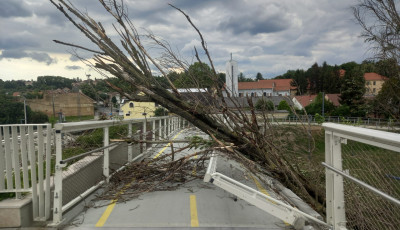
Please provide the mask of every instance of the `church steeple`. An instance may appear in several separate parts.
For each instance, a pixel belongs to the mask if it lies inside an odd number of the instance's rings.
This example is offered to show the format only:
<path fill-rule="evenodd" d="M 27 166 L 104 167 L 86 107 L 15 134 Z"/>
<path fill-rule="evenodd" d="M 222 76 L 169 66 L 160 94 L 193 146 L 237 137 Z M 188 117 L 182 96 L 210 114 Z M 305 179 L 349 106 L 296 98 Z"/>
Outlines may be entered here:
<path fill-rule="evenodd" d="M 237 62 L 233 60 L 232 53 L 231 54 L 231 60 L 226 63 L 226 91 L 233 97 L 237 97 L 238 95 L 238 75 L 239 75 L 238 71 L 238 67 Z"/>

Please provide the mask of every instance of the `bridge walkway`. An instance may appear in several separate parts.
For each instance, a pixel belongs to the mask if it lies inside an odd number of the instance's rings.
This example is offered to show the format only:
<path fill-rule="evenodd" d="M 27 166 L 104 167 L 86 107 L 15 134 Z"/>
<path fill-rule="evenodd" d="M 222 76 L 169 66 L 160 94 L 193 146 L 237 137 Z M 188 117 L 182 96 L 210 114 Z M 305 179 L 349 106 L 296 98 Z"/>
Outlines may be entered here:
<path fill-rule="evenodd" d="M 90 204 L 88 209 L 81 213 L 66 226 L 66 229 L 83 229 L 104 228 L 106 229 L 123 228 L 184 228 L 197 227 L 201 228 L 236 229 L 247 228 L 258 229 L 291 229 L 285 223 L 252 205 L 209 183 L 204 183 L 201 178 L 187 183 L 172 191 L 156 191 L 143 194 L 137 198 L 121 203 L 114 203 L 111 201 L 94 201 Z M 220 161 L 218 169 L 222 171 L 229 176 L 263 192 L 274 195 L 274 192 L 264 188 L 256 179 L 246 176 L 238 164 L 227 159 Z M 206 137 L 205 134 L 196 129 L 192 128 L 183 130 L 173 137 L 177 139 L 182 139 L 196 135 Z M 150 157 L 154 158 L 171 152 L 171 148 L 164 144 L 154 147 L 154 153 Z M 176 159 L 183 155 L 193 154 L 196 149 L 186 150 L 177 154 Z M 180 143 L 175 143 L 174 148 L 178 149 L 186 144 Z M 200 175 L 204 175 L 204 172 L 194 172 Z"/>

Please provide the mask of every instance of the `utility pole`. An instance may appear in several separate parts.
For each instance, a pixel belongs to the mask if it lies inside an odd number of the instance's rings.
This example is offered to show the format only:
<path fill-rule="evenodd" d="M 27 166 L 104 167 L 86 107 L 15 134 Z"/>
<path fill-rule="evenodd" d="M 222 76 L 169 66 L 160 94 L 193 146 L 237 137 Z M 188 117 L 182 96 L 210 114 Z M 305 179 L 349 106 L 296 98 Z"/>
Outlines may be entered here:
<path fill-rule="evenodd" d="M 24 100 L 24 112 L 25 124 L 27 124 L 27 119 L 26 104 L 26 98 L 24 97 L 23 96 Z"/>
<path fill-rule="evenodd" d="M 324 117 L 324 106 L 325 96 L 324 92 L 322 92 L 322 117 Z"/>
<path fill-rule="evenodd" d="M 52 90 L 52 100 L 53 114 L 54 119 L 55 117 L 55 111 L 54 98 L 54 90 Z"/>

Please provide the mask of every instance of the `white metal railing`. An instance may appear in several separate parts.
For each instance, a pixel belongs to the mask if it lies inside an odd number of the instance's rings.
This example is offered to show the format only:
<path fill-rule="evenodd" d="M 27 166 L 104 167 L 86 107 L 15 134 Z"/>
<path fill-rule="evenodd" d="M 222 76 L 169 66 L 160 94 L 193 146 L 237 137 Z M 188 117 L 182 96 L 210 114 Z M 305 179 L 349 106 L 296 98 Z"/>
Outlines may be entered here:
<path fill-rule="evenodd" d="M 267 195 L 254 189 L 227 176 L 216 171 L 217 167 L 217 158 L 214 152 L 210 158 L 207 170 L 204 178 L 204 182 L 209 182 L 242 199 L 268 213 L 290 225 L 297 229 L 305 229 L 306 224 L 305 220 L 309 220 L 326 228 L 330 228 L 325 222 L 290 205 L 282 201 Z"/>
<path fill-rule="evenodd" d="M 41 221 L 46 220 L 50 217 L 50 190 L 51 140 L 52 132 L 50 124 L 31 124 L 27 125 L 0 125 L 0 193 L 5 193 L 16 192 L 16 198 L 20 198 L 22 192 L 32 192 L 33 219 Z"/>
<path fill-rule="evenodd" d="M 387 200 L 394 206 L 394 209 L 400 210 L 400 201 L 392 196 L 368 184 L 373 182 L 375 186 L 382 184 L 387 176 L 386 171 L 393 169 L 398 173 L 400 162 L 397 160 L 400 152 L 400 134 L 345 125 L 329 123 L 324 123 L 323 126 L 325 130 L 325 163 L 322 164 L 326 167 L 326 203 L 327 223 L 332 225 L 336 229 L 346 229 L 347 207 L 352 204 L 346 203 L 346 196 L 350 195 L 344 186 L 344 179 L 353 185 L 349 187 L 360 186 L 356 191 L 360 197 L 367 197 L 366 191 L 371 193 L 365 201 L 357 199 L 358 203 L 355 208 L 357 213 L 363 207 L 360 205 L 371 205 L 366 209 L 373 210 L 373 205 L 377 206 L 382 205 L 382 200 L 374 204 L 372 198 L 377 197 Z M 400 187 L 393 187 L 387 185 L 392 183 L 389 180 L 383 187 L 392 194 L 396 194 L 396 190 Z M 372 213 L 372 215 L 379 215 L 388 216 L 394 213 L 385 205 L 381 210 L 387 209 L 385 213 Z M 352 146 L 358 145 L 362 147 L 352 147 L 346 146 L 349 153 L 344 156 L 343 144 L 348 145 L 348 140 L 352 142 Z M 391 154 L 397 158 L 394 159 L 386 159 L 384 154 Z M 371 177 L 375 178 L 367 183 L 363 181 Z M 377 226 L 369 226 L 375 229 L 382 228 Z M 373 156 L 369 162 L 364 159 Z M 346 170 L 342 169 L 345 162 L 346 164 Z M 398 215 L 392 219 L 398 219 Z M 372 216 L 371 218 L 376 218 L 379 216 Z M 391 221 L 379 221 L 382 223 Z M 365 218 L 362 222 L 367 222 Z M 378 176 L 371 175 L 376 173 Z M 354 218 L 363 218 L 360 216 Z M 357 167 L 350 167 L 353 165 Z"/>
<path fill-rule="evenodd" d="M 181 128 L 186 127 L 189 123 L 181 118 L 175 116 L 171 117 L 157 117 L 117 121 L 116 120 L 67 123 L 55 124 L 55 131 L 56 153 L 55 177 L 54 182 L 55 186 L 54 193 L 53 221 L 52 225 L 59 225 L 62 221 L 63 213 L 73 206 L 82 199 L 103 184 L 109 181 L 113 174 L 110 174 L 110 148 L 116 145 L 115 143 L 110 144 L 109 131 L 110 127 L 115 126 L 128 125 L 128 137 L 132 137 L 132 124 L 141 124 L 142 137 L 145 141 L 147 134 L 151 132 L 151 139 L 156 140 L 156 134 L 158 134 L 158 138 L 167 138 L 174 132 Z M 76 158 L 85 156 L 98 151 L 102 151 L 103 161 L 103 172 L 104 180 L 94 185 L 87 190 L 77 196 L 66 204 L 63 204 L 63 168 L 65 167 L 65 163 Z M 63 151 L 62 136 L 67 133 L 95 129 L 99 129 L 99 128 L 103 129 L 103 147 L 92 150 L 69 159 L 63 159 Z M 143 143 L 143 151 L 139 156 L 133 157 L 133 146 L 128 144 L 127 155 L 127 161 L 128 163 L 137 159 L 142 156 L 147 147 L 147 143 Z M 149 122 L 152 129 L 148 132 L 147 128 Z M 115 171 L 118 171 L 125 167 L 128 164 L 126 164 Z"/>
<path fill-rule="evenodd" d="M 321 122 L 328 122 L 341 124 L 352 125 L 360 127 L 389 130 L 396 129 L 400 129 L 400 122 L 395 120 L 390 119 L 372 118 L 353 117 L 331 116 L 327 116 L 323 117 L 323 120 L 319 120 L 315 116 L 309 115 L 300 115 L 298 116 L 288 116 L 283 118 L 279 117 L 275 117 L 271 118 L 271 122 L 282 122 L 290 124 L 304 123 L 321 124 Z"/>

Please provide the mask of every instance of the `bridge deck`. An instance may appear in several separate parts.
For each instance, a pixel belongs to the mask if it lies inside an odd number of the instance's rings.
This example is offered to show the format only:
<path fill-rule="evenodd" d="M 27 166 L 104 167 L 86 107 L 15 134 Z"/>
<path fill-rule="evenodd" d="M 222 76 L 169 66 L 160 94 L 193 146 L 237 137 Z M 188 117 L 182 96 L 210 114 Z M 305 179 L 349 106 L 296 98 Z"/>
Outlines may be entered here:
<path fill-rule="evenodd" d="M 231 228 L 243 228 L 284 229 L 289 227 L 280 220 L 266 213 L 242 200 L 238 199 L 229 193 L 211 184 L 198 179 L 183 185 L 175 191 L 157 191 L 143 194 L 139 198 L 133 199 L 124 203 L 118 203 L 110 204 L 110 201 L 95 201 L 94 207 L 103 206 L 99 208 L 90 208 L 78 215 L 69 225 L 66 229 L 89 229 L 98 227 L 107 228 L 155 228 L 164 227 L 162 228 L 212 227 L 220 229 Z M 219 169 L 229 176 L 246 183 L 248 185 L 261 190 L 270 194 L 274 194 L 273 191 L 264 190 L 261 184 L 254 180 L 245 176 L 238 165 L 228 160 L 222 160 Z M 204 136 L 204 134 L 193 129 L 187 130 L 179 133 L 174 138 L 181 139 L 192 135 Z M 170 153 L 171 149 L 161 145 L 154 148 L 154 152 L 153 157 L 159 154 L 165 154 Z M 176 159 L 183 154 L 189 154 L 197 150 L 191 149 L 177 154 Z M 177 149 L 185 144 L 174 144 Z"/>

